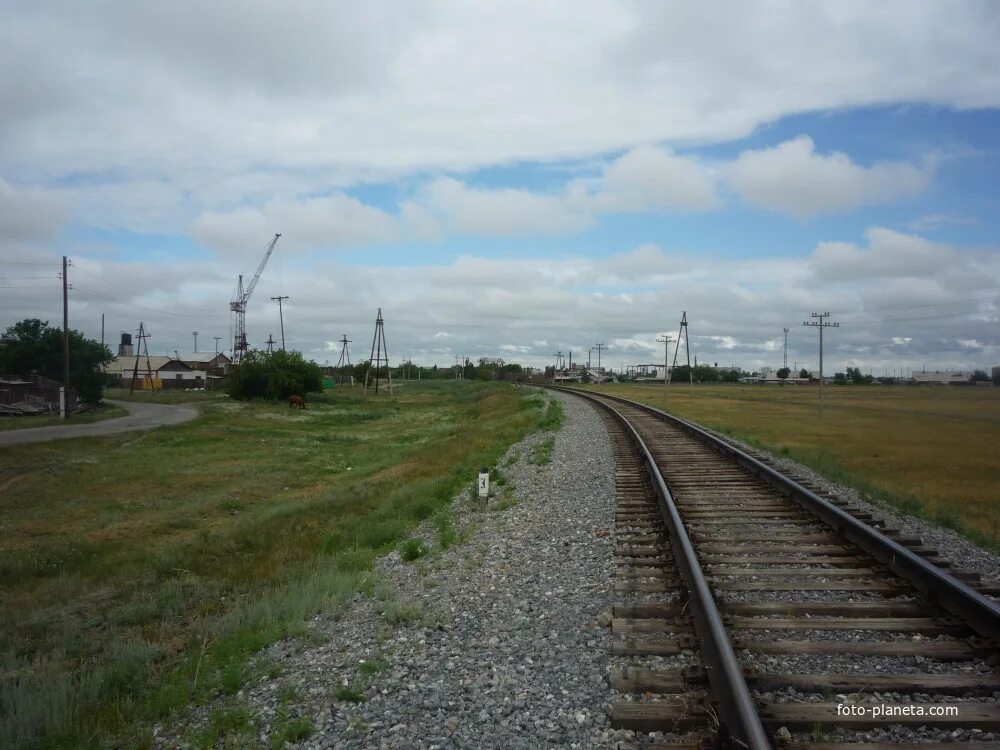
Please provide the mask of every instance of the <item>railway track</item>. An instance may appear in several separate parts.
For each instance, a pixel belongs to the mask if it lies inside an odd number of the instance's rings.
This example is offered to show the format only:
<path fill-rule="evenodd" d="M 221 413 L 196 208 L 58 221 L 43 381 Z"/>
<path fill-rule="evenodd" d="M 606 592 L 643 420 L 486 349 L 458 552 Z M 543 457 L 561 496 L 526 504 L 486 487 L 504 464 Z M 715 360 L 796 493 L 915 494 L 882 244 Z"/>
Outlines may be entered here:
<path fill-rule="evenodd" d="M 889 529 L 876 529 L 867 515 L 836 498 L 826 498 L 694 426 L 639 403 L 561 388 L 596 404 L 608 425 L 616 462 L 616 570 L 612 686 L 620 695 L 610 711 L 613 727 L 638 731 L 643 748 L 676 748 L 686 745 L 837 750 L 980 748 L 1000 746 L 1000 607 L 994 597 L 1000 590 L 982 584 L 973 572 L 953 570 L 940 553 Z"/>

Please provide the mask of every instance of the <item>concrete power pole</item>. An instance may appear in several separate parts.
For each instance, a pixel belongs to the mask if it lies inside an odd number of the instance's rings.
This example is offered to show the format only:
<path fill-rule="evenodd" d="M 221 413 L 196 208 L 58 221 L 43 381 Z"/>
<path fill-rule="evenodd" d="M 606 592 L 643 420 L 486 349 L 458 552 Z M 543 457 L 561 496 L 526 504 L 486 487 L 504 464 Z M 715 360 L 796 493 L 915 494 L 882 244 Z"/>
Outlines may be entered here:
<path fill-rule="evenodd" d="M 67 270 L 69 263 L 67 257 L 63 255 L 62 262 L 63 317 L 63 384 L 60 407 L 61 417 L 64 421 L 68 418 L 69 410 L 70 376 L 69 353 L 68 304 L 68 292 L 69 288 L 67 274 Z"/>
<path fill-rule="evenodd" d="M 597 349 L 598 355 L 598 372 L 602 371 L 601 370 L 601 351 L 607 348 L 607 344 L 603 342 L 595 344 L 595 348 Z"/>
<path fill-rule="evenodd" d="M 279 317 L 281 332 L 281 348 L 283 352 L 285 349 L 285 338 L 283 326 L 283 316 L 282 301 L 289 299 L 289 296 L 284 296 L 270 297 L 271 301 L 278 301 L 279 305 Z"/>
<path fill-rule="evenodd" d="M 839 323 L 825 321 L 832 314 L 828 312 L 820 313 L 813 313 L 810 315 L 817 320 L 803 322 L 804 326 L 818 327 L 819 331 L 819 405 L 820 413 L 822 416 L 823 404 L 823 329 L 827 327 L 839 327 Z"/>
<path fill-rule="evenodd" d="M 664 343 L 665 350 L 664 371 L 664 383 L 665 387 L 669 385 L 668 370 L 669 372 L 669 344 L 674 340 L 669 335 L 665 334 L 656 339 L 657 342 Z"/>

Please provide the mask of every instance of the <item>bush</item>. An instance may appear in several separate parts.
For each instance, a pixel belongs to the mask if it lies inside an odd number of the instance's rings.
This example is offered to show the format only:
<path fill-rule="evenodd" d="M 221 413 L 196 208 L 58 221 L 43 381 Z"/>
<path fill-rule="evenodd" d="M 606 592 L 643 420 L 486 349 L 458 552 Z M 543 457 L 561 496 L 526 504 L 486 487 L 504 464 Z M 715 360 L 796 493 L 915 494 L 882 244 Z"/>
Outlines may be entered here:
<path fill-rule="evenodd" d="M 277 351 L 270 353 L 252 349 L 245 354 L 240 364 L 233 367 L 229 379 L 228 393 L 231 397 L 244 400 L 255 399 L 283 400 L 291 396 L 317 392 L 323 390 L 323 372 L 320 366 L 304 359 L 300 352 Z"/>
<path fill-rule="evenodd" d="M 403 542 L 400 548 L 401 552 L 401 556 L 404 561 L 411 562 L 425 555 L 428 551 L 424 542 L 418 538 L 410 538 Z"/>

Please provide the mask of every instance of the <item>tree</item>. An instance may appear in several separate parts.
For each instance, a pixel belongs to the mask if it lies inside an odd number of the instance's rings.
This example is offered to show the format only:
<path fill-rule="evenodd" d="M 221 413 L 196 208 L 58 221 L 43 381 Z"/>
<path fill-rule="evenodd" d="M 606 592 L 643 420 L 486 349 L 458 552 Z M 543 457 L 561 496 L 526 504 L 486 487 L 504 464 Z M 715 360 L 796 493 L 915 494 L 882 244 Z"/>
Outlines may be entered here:
<path fill-rule="evenodd" d="M 800 370 L 799 377 L 802 379 L 808 379 L 811 377 L 811 373 L 806 369 L 804 368 Z"/>
<path fill-rule="evenodd" d="M 279 350 L 271 353 L 259 350 L 250 350 L 244 356 L 240 364 L 233 367 L 230 373 L 228 391 L 231 397 L 246 400 L 257 398 L 275 400 L 286 399 L 290 396 L 323 391 L 323 369 L 313 362 L 305 360 L 300 352 Z"/>
<path fill-rule="evenodd" d="M 838 372 L 834 374 L 834 382 L 842 385 L 848 382 L 847 376 L 842 372 Z"/>
<path fill-rule="evenodd" d="M 871 384 L 874 380 L 873 376 L 863 374 L 860 368 L 852 367 L 848 367 L 846 374 L 845 379 L 857 385 L 866 385 Z"/>
<path fill-rule="evenodd" d="M 786 366 L 779 369 L 776 374 L 779 379 L 783 381 L 789 377 L 791 372 L 790 368 Z"/>
<path fill-rule="evenodd" d="M 984 370 L 976 369 L 970 378 L 970 382 L 974 383 L 977 382 L 990 382 L 990 377 Z"/>
<path fill-rule="evenodd" d="M 5 333 L 6 346 L 0 348 L 0 373 L 25 377 L 30 377 L 35 374 L 61 382 L 63 378 L 63 334 L 60 329 L 49 326 L 48 322 L 37 319 L 26 319 L 8 328 Z M 115 359 L 109 348 L 94 340 L 88 339 L 80 332 L 71 329 L 69 333 L 70 365 L 70 385 L 80 400 L 89 403 L 98 403 L 101 399 L 103 387 L 108 379 L 101 368 Z"/>

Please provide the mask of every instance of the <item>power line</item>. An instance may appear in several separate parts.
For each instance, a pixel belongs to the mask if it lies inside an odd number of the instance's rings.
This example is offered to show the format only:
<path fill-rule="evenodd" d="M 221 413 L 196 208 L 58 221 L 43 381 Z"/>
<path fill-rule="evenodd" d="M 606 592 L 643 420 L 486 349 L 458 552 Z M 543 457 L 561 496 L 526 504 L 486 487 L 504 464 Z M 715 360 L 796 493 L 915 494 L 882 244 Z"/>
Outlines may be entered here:
<path fill-rule="evenodd" d="M 210 318 L 217 318 L 221 319 L 222 315 L 218 313 L 181 313 L 150 307 L 133 302 L 110 296 L 94 290 L 74 285 L 73 291 L 78 291 L 86 293 L 104 300 L 139 309 L 170 316 L 185 318 L 197 318 L 201 319 Z"/>

